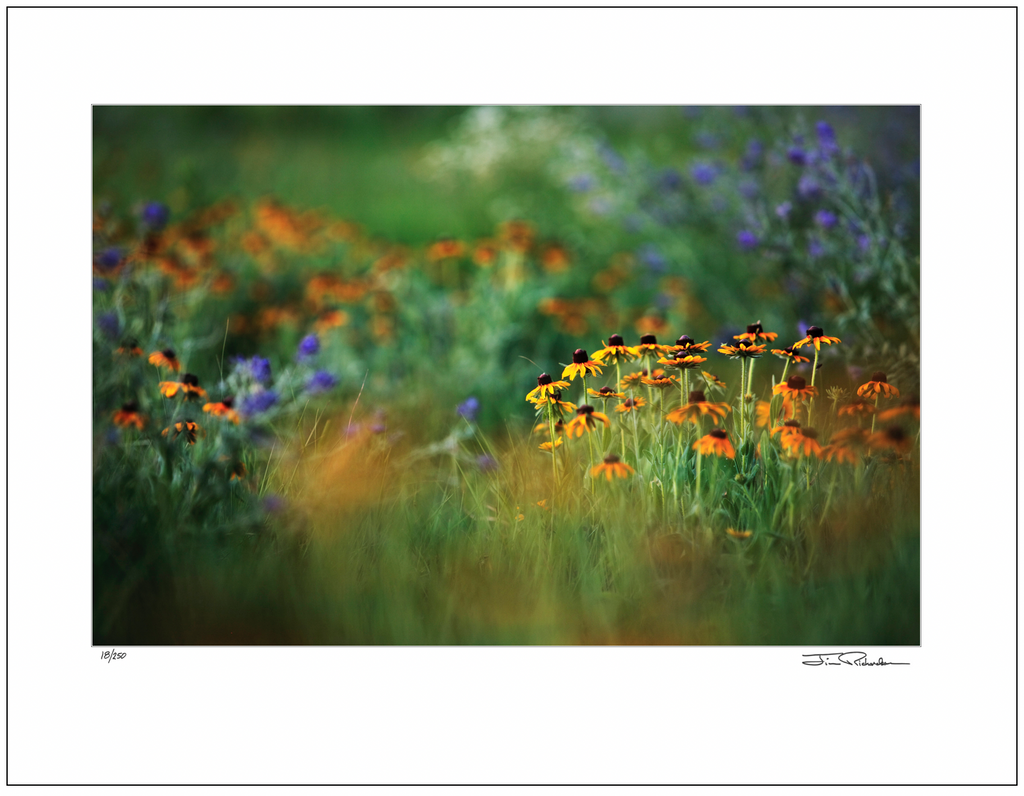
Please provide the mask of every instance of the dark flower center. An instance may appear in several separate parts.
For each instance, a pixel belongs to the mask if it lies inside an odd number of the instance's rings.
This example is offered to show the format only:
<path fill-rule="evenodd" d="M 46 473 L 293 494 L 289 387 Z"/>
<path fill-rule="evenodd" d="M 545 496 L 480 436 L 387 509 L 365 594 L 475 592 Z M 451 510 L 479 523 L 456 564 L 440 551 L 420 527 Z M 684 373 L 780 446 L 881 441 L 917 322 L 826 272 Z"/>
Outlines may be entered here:
<path fill-rule="evenodd" d="M 618 334 L 614 334 L 609 337 L 608 342 L 608 346 L 611 347 L 625 346 L 624 338 Z"/>
<path fill-rule="evenodd" d="M 620 460 L 618 456 L 614 454 L 610 454 L 604 458 L 604 464 L 617 464 Z"/>
<path fill-rule="evenodd" d="M 787 384 L 790 389 L 801 390 L 806 389 L 806 381 L 802 376 L 794 375 L 787 380 Z"/>
<path fill-rule="evenodd" d="M 554 403 L 561 403 L 562 392 L 551 393 L 551 398 Z"/>
<path fill-rule="evenodd" d="M 793 428 L 800 428 L 800 423 L 795 420 L 789 420 L 784 422 L 783 426 Z"/>
<path fill-rule="evenodd" d="M 642 335 L 640 341 L 641 345 L 652 345 L 657 344 L 656 337 L 654 334 L 646 334 Z"/>
<path fill-rule="evenodd" d="M 234 400 L 234 396 L 228 396 L 223 399 L 221 403 L 224 407 L 229 409 L 233 408 Z"/>
<path fill-rule="evenodd" d="M 137 402 L 133 401 L 122 404 L 122 411 L 129 413 L 136 413 L 139 409 Z"/>
<path fill-rule="evenodd" d="M 573 355 L 573 364 L 582 364 L 588 362 L 588 357 L 587 352 L 583 349 L 576 349 Z"/>
<path fill-rule="evenodd" d="M 690 391 L 688 399 L 689 403 L 701 403 L 706 401 L 706 397 L 704 391 L 700 390 Z"/>
<path fill-rule="evenodd" d="M 870 381 L 876 382 L 887 383 L 887 378 L 885 372 L 877 371 L 872 374 Z"/>
<path fill-rule="evenodd" d="M 763 332 L 763 328 L 762 323 L 758 322 L 747 326 L 747 334 L 757 334 Z"/>
<path fill-rule="evenodd" d="M 614 389 L 610 387 L 606 386 L 601 388 L 598 392 L 603 395 L 610 395 L 615 393 Z"/>
<path fill-rule="evenodd" d="M 537 380 L 538 386 L 543 386 L 552 383 L 552 379 L 550 375 L 546 373 L 541 373 Z"/>
<path fill-rule="evenodd" d="M 182 378 L 182 383 L 194 387 L 199 385 L 199 380 L 195 375 L 190 373 L 185 373 Z"/>
<path fill-rule="evenodd" d="M 886 436 L 890 441 L 898 443 L 903 442 L 906 438 L 906 434 L 902 428 L 898 426 L 891 426 L 885 430 Z"/>
<path fill-rule="evenodd" d="M 821 337 L 825 336 L 822 328 L 817 326 L 811 326 L 807 328 L 807 336 L 811 338 Z"/>
<path fill-rule="evenodd" d="M 624 400 L 623 406 L 628 407 L 633 407 L 636 405 L 634 399 L 630 398 L 625 401 Z"/>
<path fill-rule="evenodd" d="M 137 347 L 138 343 L 136 339 L 132 338 L 129 338 L 122 341 L 122 347 L 126 349 L 133 349 Z"/>
<path fill-rule="evenodd" d="M 710 432 L 710 436 L 714 437 L 715 439 L 719 439 L 723 440 L 727 438 L 726 432 L 720 429 L 715 429 Z"/>
<path fill-rule="evenodd" d="M 818 435 L 817 431 L 813 428 L 809 427 L 802 430 L 803 436 L 813 439 L 816 439 Z"/>
<path fill-rule="evenodd" d="M 676 345 L 681 346 L 689 346 L 694 342 L 692 338 L 687 335 L 682 335 L 676 340 Z"/>
<path fill-rule="evenodd" d="M 174 359 L 176 356 L 174 349 L 169 348 L 164 350 L 160 353 L 167 359 Z"/>
<path fill-rule="evenodd" d="M 795 350 L 791 345 L 790 347 L 786 347 L 782 349 L 785 353 L 791 356 L 795 354 Z"/>
<path fill-rule="evenodd" d="M 595 410 L 593 406 L 585 404 L 578 407 L 577 414 L 582 415 L 591 415 Z"/>
<path fill-rule="evenodd" d="M 646 369 L 642 369 L 640 373 L 641 373 L 641 376 L 648 376 L 648 370 Z"/>

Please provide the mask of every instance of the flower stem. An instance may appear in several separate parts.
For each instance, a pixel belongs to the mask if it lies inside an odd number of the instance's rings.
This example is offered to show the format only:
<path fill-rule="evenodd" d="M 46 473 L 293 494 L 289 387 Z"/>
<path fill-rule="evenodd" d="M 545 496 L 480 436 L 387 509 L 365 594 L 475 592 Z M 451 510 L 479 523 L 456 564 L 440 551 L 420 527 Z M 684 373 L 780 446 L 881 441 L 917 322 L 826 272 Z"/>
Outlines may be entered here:
<path fill-rule="evenodd" d="M 554 508 L 554 496 L 557 489 L 557 469 L 555 455 L 555 444 L 556 440 L 554 416 L 554 410 L 552 405 L 548 403 L 548 415 L 549 429 L 552 447 L 551 449 L 552 457 L 552 471 L 553 477 L 551 507 Z"/>
<path fill-rule="evenodd" d="M 814 360 L 812 370 L 811 386 L 814 387 L 818 362 L 818 358 L 820 349 L 816 346 Z M 809 396 L 808 401 L 807 414 L 808 412 L 807 425 L 811 427 L 811 420 L 814 396 Z"/>
<path fill-rule="evenodd" d="M 621 449 L 623 458 L 626 454 L 626 449 L 624 425 L 624 418 L 620 417 L 619 425 L 620 429 Z M 617 392 L 622 389 L 621 382 L 621 364 L 616 360 L 616 371 L 617 381 L 615 387 L 615 391 Z"/>

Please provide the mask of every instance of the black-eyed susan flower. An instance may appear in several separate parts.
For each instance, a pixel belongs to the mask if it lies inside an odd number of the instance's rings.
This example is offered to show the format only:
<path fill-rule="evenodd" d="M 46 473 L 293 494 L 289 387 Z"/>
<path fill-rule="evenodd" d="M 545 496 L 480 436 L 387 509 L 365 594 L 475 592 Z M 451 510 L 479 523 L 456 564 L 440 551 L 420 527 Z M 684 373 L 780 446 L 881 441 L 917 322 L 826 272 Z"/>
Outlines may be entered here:
<path fill-rule="evenodd" d="M 462 257 L 465 253 L 466 249 L 465 244 L 460 241 L 453 238 L 442 238 L 431 245 L 427 252 L 427 259 L 432 262 L 436 262 L 441 260 Z"/>
<path fill-rule="evenodd" d="M 868 435 L 865 430 L 858 428 L 847 428 L 833 434 L 828 445 L 823 448 L 824 458 L 828 461 L 835 461 L 839 463 L 848 463 L 853 464 L 858 461 L 860 453 L 864 448 L 867 442 Z"/>
<path fill-rule="evenodd" d="M 854 417 L 856 418 L 869 416 L 877 412 L 876 407 L 871 403 L 859 397 L 853 399 L 848 403 L 838 408 L 836 413 L 840 417 Z"/>
<path fill-rule="evenodd" d="M 842 342 L 839 338 L 825 336 L 821 327 L 815 326 L 811 326 L 807 328 L 805 338 L 793 344 L 792 348 L 799 348 L 804 345 L 813 343 L 816 350 L 820 352 L 820 347 L 822 343 L 830 345 Z"/>
<path fill-rule="evenodd" d="M 684 350 L 677 350 L 674 356 L 659 359 L 657 363 L 663 365 L 667 368 L 671 368 L 679 370 L 687 370 L 697 368 L 703 363 L 707 361 L 708 358 L 686 353 Z"/>
<path fill-rule="evenodd" d="M 598 478 L 602 475 L 606 476 L 607 481 L 611 482 L 614 476 L 623 479 L 636 472 L 633 468 L 621 461 L 617 455 L 612 454 L 605 457 L 602 463 L 590 469 L 591 478 Z"/>
<path fill-rule="evenodd" d="M 684 352 L 688 354 L 705 353 L 710 347 L 710 342 L 706 341 L 699 343 L 695 342 L 692 338 L 687 335 L 681 335 L 671 349 L 677 352 Z"/>
<path fill-rule="evenodd" d="M 193 421 L 188 420 L 175 423 L 173 426 L 165 429 L 161 432 L 163 436 L 167 436 L 173 429 L 172 439 L 177 439 L 180 435 L 184 436 L 188 444 L 194 445 L 198 436 L 204 436 L 205 433 L 199 424 Z"/>
<path fill-rule="evenodd" d="M 707 455 L 712 454 L 718 456 L 724 456 L 730 459 L 735 459 L 735 451 L 726 432 L 720 429 L 714 429 L 708 434 L 698 440 L 693 444 L 692 448 L 701 454 Z"/>
<path fill-rule="evenodd" d="M 132 426 L 139 430 L 143 429 L 145 425 L 145 417 L 140 413 L 138 404 L 134 400 L 123 404 L 120 409 L 114 412 L 113 417 L 114 424 L 120 427 L 125 428 Z"/>
<path fill-rule="evenodd" d="M 767 401 L 757 401 L 755 405 L 755 425 L 759 428 L 769 427 L 771 415 L 771 404 Z"/>
<path fill-rule="evenodd" d="M 552 431 L 552 426 L 547 422 L 543 422 L 536 425 L 533 430 L 534 433 L 542 433 L 550 436 Z M 554 432 L 556 439 L 564 434 L 565 427 L 563 421 L 560 419 L 554 423 Z"/>
<path fill-rule="evenodd" d="M 135 339 L 130 338 L 122 341 L 120 347 L 114 352 L 123 356 L 143 356 L 144 352 L 139 346 Z"/>
<path fill-rule="evenodd" d="M 806 380 L 800 376 L 795 375 L 790 377 L 787 381 L 776 385 L 773 389 L 773 395 L 783 395 L 785 400 L 807 400 L 817 395 L 817 388 L 813 386 L 807 385 Z"/>
<path fill-rule="evenodd" d="M 883 411 L 878 415 L 878 419 L 883 422 L 889 422 L 900 417 L 909 416 L 920 421 L 920 406 L 919 399 L 915 396 L 911 396 L 904 399 L 899 406 Z"/>
<path fill-rule="evenodd" d="M 800 434 L 801 428 L 801 424 L 793 418 L 784 422 L 780 425 L 778 425 L 771 429 L 770 434 L 772 436 L 779 435 L 780 440 L 785 448 L 785 442 L 789 436 Z"/>
<path fill-rule="evenodd" d="M 158 367 L 162 367 L 175 372 L 179 372 L 181 366 L 174 350 L 169 348 L 151 353 L 148 358 L 148 362 Z"/>
<path fill-rule="evenodd" d="M 637 357 L 643 357 L 653 355 L 657 357 L 664 356 L 671 350 L 670 346 L 658 344 L 654 334 L 645 334 L 641 336 L 640 343 L 632 349 L 634 353 Z"/>
<path fill-rule="evenodd" d="M 576 417 L 567 423 L 565 427 L 565 433 L 569 438 L 580 437 L 585 433 L 590 433 L 596 429 L 598 421 L 604 423 L 605 427 L 611 426 L 609 419 L 605 414 L 595 411 L 594 407 L 590 405 L 585 404 L 578 407 Z"/>
<path fill-rule="evenodd" d="M 806 363 L 810 362 L 810 359 L 797 353 L 796 353 L 794 345 L 780 349 L 772 349 L 771 353 L 785 360 L 790 363 Z"/>
<path fill-rule="evenodd" d="M 627 399 L 622 403 L 615 406 L 615 411 L 621 413 L 627 413 L 637 411 L 646 404 L 646 400 L 641 397 Z"/>
<path fill-rule="evenodd" d="M 671 411 L 667 416 L 668 421 L 678 424 L 689 421 L 695 425 L 699 425 L 703 417 L 709 416 L 717 427 L 719 419 L 724 419 L 730 408 L 727 404 L 707 402 L 704 392 L 700 390 L 690 392 L 687 403 Z"/>
<path fill-rule="evenodd" d="M 160 382 L 158 386 L 162 395 L 168 398 L 172 398 L 180 392 L 185 400 L 196 400 L 207 395 L 206 391 L 199 386 L 199 379 L 193 374 L 187 373 L 182 376 L 181 382 L 172 382 L 168 381 Z"/>
<path fill-rule="evenodd" d="M 704 379 L 709 389 L 718 389 L 723 391 L 727 389 L 726 383 L 717 376 L 709 372 L 701 370 L 701 375 Z"/>
<path fill-rule="evenodd" d="M 881 397 L 890 398 L 895 397 L 899 397 L 899 390 L 887 382 L 887 378 L 885 372 L 876 371 L 868 382 L 860 386 L 857 390 L 857 395 L 862 398 Z"/>
<path fill-rule="evenodd" d="M 754 343 L 747 339 L 737 340 L 736 344 L 723 343 L 718 350 L 718 352 L 726 355 L 733 359 L 739 359 L 758 358 L 764 354 L 766 349 L 766 345 Z"/>
<path fill-rule="evenodd" d="M 623 390 L 638 387 L 641 383 L 643 378 L 648 376 L 648 369 L 642 369 L 642 370 L 628 374 L 621 379 L 620 386 Z"/>
<path fill-rule="evenodd" d="M 610 399 L 621 399 L 625 398 L 625 393 L 621 392 L 616 392 L 613 387 L 605 386 L 598 390 L 588 389 L 588 394 L 593 397 L 600 398 L 606 401 Z"/>
<path fill-rule="evenodd" d="M 741 539 L 748 539 L 753 535 L 753 531 L 749 530 L 738 530 L 731 528 L 727 528 L 726 533 L 730 536 L 734 538 Z"/>
<path fill-rule="evenodd" d="M 537 380 L 538 386 L 529 392 L 525 399 L 530 402 L 535 402 L 540 398 L 556 393 L 560 393 L 562 389 L 569 387 L 569 382 L 563 381 L 552 381 L 551 376 L 546 373 L 541 373 Z"/>
<path fill-rule="evenodd" d="M 602 363 L 615 364 L 619 364 L 632 361 L 637 358 L 633 348 L 626 345 L 623 337 L 618 334 L 614 334 L 609 337 L 607 344 L 602 343 L 604 347 L 593 354 L 593 359 Z"/>
<path fill-rule="evenodd" d="M 576 349 L 573 355 L 573 362 L 564 369 L 562 374 L 562 378 L 572 381 L 578 376 L 585 378 L 588 374 L 593 375 L 600 375 L 602 372 L 600 362 L 590 360 L 587 353 L 584 349 Z"/>
<path fill-rule="evenodd" d="M 890 450 L 900 454 L 907 452 L 911 448 L 913 440 L 899 425 L 891 425 L 885 429 L 876 432 L 870 435 L 867 440 L 868 447 L 873 450 L 880 451 Z"/>
<path fill-rule="evenodd" d="M 789 433 L 780 433 L 780 442 L 784 450 L 794 456 L 806 456 L 813 455 L 821 458 L 822 448 L 817 439 L 817 432 L 813 427 L 797 428 Z"/>
<path fill-rule="evenodd" d="M 571 413 L 577 410 L 576 404 L 561 400 L 561 393 L 555 393 L 555 394 L 543 396 L 534 402 L 538 412 L 542 411 L 543 407 L 550 407 L 555 417 L 558 418 Z"/>
<path fill-rule="evenodd" d="M 219 402 L 212 402 L 204 404 L 203 411 L 211 414 L 216 417 L 222 417 L 236 424 L 240 424 L 240 417 L 238 413 L 234 408 L 234 400 L 233 396 L 227 396 Z"/>
<path fill-rule="evenodd" d="M 757 344 L 760 341 L 765 341 L 772 342 L 778 337 L 777 333 L 764 332 L 762 324 L 759 320 L 758 322 L 748 325 L 745 333 L 733 337 L 737 340 L 747 340 Z"/>
<path fill-rule="evenodd" d="M 547 452 L 551 452 L 555 448 L 560 447 L 563 443 L 563 439 L 561 437 L 555 440 L 554 444 L 550 441 L 544 442 L 539 445 L 539 450 Z"/>
<path fill-rule="evenodd" d="M 662 389 L 678 384 L 678 377 L 666 374 L 663 369 L 655 369 L 647 376 L 641 377 L 641 383 L 650 387 Z"/>

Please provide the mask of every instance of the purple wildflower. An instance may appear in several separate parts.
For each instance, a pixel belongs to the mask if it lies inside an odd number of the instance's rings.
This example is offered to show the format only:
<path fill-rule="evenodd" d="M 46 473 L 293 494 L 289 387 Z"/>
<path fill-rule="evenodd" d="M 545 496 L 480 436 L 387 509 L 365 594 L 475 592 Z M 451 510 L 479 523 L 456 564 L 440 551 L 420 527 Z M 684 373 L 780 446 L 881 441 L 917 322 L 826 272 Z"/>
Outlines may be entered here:
<path fill-rule="evenodd" d="M 490 472 L 498 469 L 498 463 L 494 458 L 487 454 L 481 454 L 476 457 L 476 465 L 481 472 Z"/>
<path fill-rule="evenodd" d="M 736 239 L 741 248 L 748 251 L 756 248 L 759 242 L 755 233 L 749 230 L 743 230 L 736 234 Z"/>
<path fill-rule="evenodd" d="M 303 338 L 298 347 L 297 358 L 301 360 L 308 359 L 320 351 L 320 341 L 316 334 L 310 334 Z"/>
<path fill-rule="evenodd" d="M 246 396 L 242 402 L 240 410 L 243 415 L 249 417 L 264 413 L 277 403 L 279 397 L 277 392 L 272 390 L 263 390 Z"/>
<path fill-rule="evenodd" d="M 142 219 L 145 225 L 153 230 L 159 230 L 166 226 L 170 216 L 170 211 L 167 206 L 159 202 L 149 202 L 144 207 L 142 213 Z"/>
<path fill-rule="evenodd" d="M 760 141 L 753 139 L 749 141 L 745 154 L 741 160 L 741 168 L 745 171 L 750 171 L 756 168 L 760 164 L 763 154 L 763 146 Z"/>
<path fill-rule="evenodd" d="M 97 255 L 95 259 L 95 265 L 102 270 L 111 270 L 116 267 L 123 260 L 123 252 L 117 247 L 110 247 Z"/>
<path fill-rule="evenodd" d="M 268 359 L 256 355 L 249 359 L 238 357 L 234 357 L 234 371 L 265 385 L 270 383 L 272 376 L 270 363 Z"/>
<path fill-rule="evenodd" d="M 830 124 L 824 121 L 819 121 L 816 125 L 816 130 L 820 149 L 823 157 L 828 157 L 839 152 L 839 148 L 836 139 L 834 130 Z"/>
<path fill-rule="evenodd" d="M 696 183 L 704 186 L 711 185 L 714 181 L 717 175 L 715 168 L 707 163 L 697 163 L 691 169 L 691 175 Z"/>
<path fill-rule="evenodd" d="M 775 208 L 775 212 L 778 217 L 783 220 L 787 219 L 792 209 L 792 203 L 788 201 L 784 201 Z"/>
<path fill-rule="evenodd" d="M 667 260 L 657 249 L 653 244 L 645 244 L 638 252 L 640 261 L 650 269 L 653 273 L 662 273 L 666 270 L 667 264 Z"/>
<path fill-rule="evenodd" d="M 115 312 L 106 312 L 97 317 L 97 326 L 104 335 L 111 339 L 118 339 L 121 330 L 119 318 Z"/>
<path fill-rule="evenodd" d="M 740 182 L 738 189 L 742 196 L 747 199 L 753 199 L 759 194 L 759 187 L 756 181 L 749 179 L 747 179 Z"/>
<path fill-rule="evenodd" d="M 861 252 L 868 252 L 871 247 L 871 237 L 866 234 L 862 234 L 857 237 L 857 244 Z"/>
<path fill-rule="evenodd" d="M 94 277 L 93 283 L 94 289 L 101 292 L 105 292 L 109 286 L 109 282 L 105 279 L 98 277 Z"/>
<path fill-rule="evenodd" d="M 805 174 L 800 177 L 797 187 L 797 192 L 801 199 L 811 199 L 821 195 L 821 188 L 817 180 L 809 174 Z"/>
<path fill-rule="evenodd" d="M 825 253 L 824 247 L 818 239 L 813 238 L 809 240 L 808 249 L 808 256 L 813 259 L 815 259 L 821 256 Z"/>
<path fill-rule="evenodd" d="M 458 405 L 456 409 L 457 413 L 471 423 L 476 421 L 480 408 L 480 402 L 475 396 L 471 396 Z"/>
<path fill-rule="evenodd" d="M 612 171 L 618 173 L 623 173 L 626 169 L 626 161 L 610 146 L 606 144 L 599 147 L 599 153 L 606 166 Z"/>
<path fill-rule="evenodd" d="M 330 373 L 326 371 L 321 370 L 315 372 L 307 381 L 305 387 L 307 393 L 313 394 L 317 394 L 331 390 L 338 384 L 338 380 Z"/>
<path fill-rule="evenodd" d="M 286 507 L 286 502 L 284 498 L 275 494 L 268 494 L 261 500 L 260 505 L 264 512 L 272 514 L 276 514 L 284 511 Z"/>
<path fill-rule="evenodd" d="M 787 151 L 787 158 L 792 164 L 800 166 L 805 166 L 807 162 L 807 153 L 801 146 L 792 146 Z"/>
<path fill-rule="evenodd" d="M 822 209 L 816 212 L 814 217 L 815 223 L 825 229 L 830 229 L 836 226 L 838 220 L 835 214 L 827 210 Z"/>
<path fill-rule="evenodd" d="M 591 175 L 583 174 L 572 177 L 568 182 L 569 189 L 574 192 L 583 193 L 592 189 L 595 185 L 595 180 Z"/>

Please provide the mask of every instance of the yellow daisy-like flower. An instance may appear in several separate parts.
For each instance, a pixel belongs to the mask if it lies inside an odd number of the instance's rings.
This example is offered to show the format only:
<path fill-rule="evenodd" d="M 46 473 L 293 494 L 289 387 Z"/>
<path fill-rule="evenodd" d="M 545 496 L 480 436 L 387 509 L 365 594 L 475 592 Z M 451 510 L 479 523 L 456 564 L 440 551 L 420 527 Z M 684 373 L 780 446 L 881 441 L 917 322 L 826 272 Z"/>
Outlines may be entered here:
<path fill-rule="evenodd" d="M 717 427 L 720 418 L 724 420 L 731 407 L 724 403 L 707 402 L 704 391 L 690 391 L 688 403 L 673 410 L 667 415 L 666 419 L 673 423 L 680 424 L 687 421 L 699 426 L 702 417 L 709 416 Z"/>
<path fill-rule="evenodd" d="M 536 402 L 539 398 L 556 393 L 560 393 L 562 389 L 569 387 L 569 382 L 563 381 L 553 381 L 548 373 L 543 373 L 537 378 L 538 386 L 529 392 L 526 397 L 526 401 L 531 402 Z"/>
<path fill-rule="evenodd" d="M 659 389 L 663 389 L 678 384 L 678 377 L 674 375 L 666 375 L 662 369 L 657 369 L 648 377 L 642 377 L 641 382 L 645 385 Z"/>
<path fill-rule="evenodd" d="M 830 345 L 842 342 L 839 338 L 825 336 L 821 327 L 812 326 L 807 329 L 805 338 L 793 344 L 792 348 L 799 348 L 807 344 L 813 343 L 815 349 L 820 351 L 820 347 L 822 343 Z"/>
<path fill-rule="evenodd" d="M 452 238 L 442 238 L 431 245 L 427 252 L 427 259 L 432 262 L 436 262 L 445 259 L 461 257 L 465 254 L 466 248 L 464 243 Z"/>
<path fill-rule="evenodd" d="M 561 400 L 561 393 L 554 393 L 556 394 L 544 396 L 533 402 L 537 408 L 539 413 L 544 406 L 551 406 L 556 416 L 560 417 L 566 414 L 576 411 L 577 407 L 573 403 Z"/>
<path fill-rule="evenodd" d="M 222 417 L 236 424 L 240 424 L 240 417 L 237 411 L 233 409 L 234 404 L 234 400 L 233 396 L 229 396 L 218 402 L 205 403 L 202 410 L 216 417 Z"/>
<path fill-rule="evenodd" d="M 840 417 L 848 416 L 853 417 L 858 417 L 869 416 L 877 412 L 875 406 L 862 398 L 855 398 L 849 403 L 842 406 L 837 409 L 837 415 Z"/>
<path fill-rule="evenodd" d="M 786 400 L 807 400 L 817 395 L 817 388 L 807 384 L 805 379 L 800 376 L 791 376 L 787 381 L 776 385 L 773 389 L 773 394 L 776 395 L 782 394 Z"/>
<path fill-rule="evenodd" d="M 615 407 L 615 411 L 621 413 L 627 413 L 639 410 L 642 407 L 646 405 L 646 400 L 640 397 L 630 398 Z"/>
<path fill-rule="evenodd" d="M 171 382 L 167 381 L 159 382 L 158 386 L 161 394 L 168 398 L 172 398 L 180 392 L 186 400 L 196 400 L 207 395 L 206 391 L 200 387 L 198 379 L 194 374 L 187 373 L 183 375 L 181 382 Z"/>
<path fill-rule="evenodd" d="M 764 332 L 762 324 L 759 321 L 754 324 L 747 325 L 747 332 L 733 337 L 737 340 L 747 340 L 754 343 L 762 340 L 772 342 L 778 337 L 778 333 L 770 333 Z"/>
<path fill-rule="evenodd" d="M 810 362 L 810 359 L 796 353 L 794 345 L 780 349 L 772 349 L 771 353 L 779 357 L 792 363 L 805 363 Z"/>
<path fill-rule="evenodd" d="M 588 395 L 606 400 L 614 398 L 617 399 L 621 399 L 625 398 L 625 393 L 621 392 L 616 392 L 613 387 L 605 386 L 598 390 L 588 389 Z"/>
<path fill-rule="evenodd" d="M 707 358 L 689 354 L 682 350 L 677 350 L 673 358 L 662 358 L 658 360 L 658 364 L 662 364 L 666 367 L 681 370 L 686 370 L 699 367 L 702 363 L 706 362 Z"/>
<path fill-rule="evenodd" d="M 647 369 L 642 369 L 642 370 L 628 374 L 621 379 L 620 386 L 623 390 L 639 386 L 643 378 L 649 377 Z"/>
<path fill-rule="evenodd" d="M 858 388 L 857 395 L 863 398 L 870 398 L 874 396 L 879 396 L 887 398 L 898 397 L 900 394 L 898 389 L 888 383 L 886 373 L 879 371 L 874 373 L 869 381 Z"/>
<path fill-rule="evenodd" d="M 867 442 L 867 431 L 859 428 L 848 428 L 835 433 L 832 437 L 829 444 L 823 448 L 824 458 L 828 461 L 835 461 L 839 463 L 845 463 L 854 464 L 858 461 L 860 453 L 864 448 Z"/>
<path fill-rule="evenodd" d="M 125 428 L 132 426 L 141 431 L 145 425 L 145 418 L 139 411 L 138 404 L 134 401 L 122 404 L 122 408 L 113 413 L 113 420 L 114 424 L 120 427 Z"/>
<path fill-rule="evenodd" d="M 705 381 L 709 389 L 716 388 L 723 391 L 727 389 L 727 384 L 715 375 L 703 370 L 702 369 L 701 374 Z"/>
<path fill-rule="evenodd" d="M 658 344 L 654 334 L 645 334 L 641 336 L 640 344 L 631 348 L 637 357 L 643 357 L 648 355 L 663 356 L 671 350 L 671 346 L 662 345 Z"/>
<path fill-rule="evenodd" d="M 181 366 L 174 350 L 169 348 L 161 351 L 153 352 L 148 358 L 148 362 L 158 367 L 163 367 L 174 372 L 179 372 Z"/>
<path fill-rule="evenodd" d="M 900 453 L 905 453 L 911 448 L 913 440 L 899 425 L 892 425 L 885 429 L 871 434 L 867 440 L 868 447 L 873 450 L 890 450 Z"/>
<path fill-rule="evenodd" d="M 702 353 L 706 352 L 710 347 L 710 342 L 706 341 L 699 343 L 695 342 L 692 338 L 687 335 L 681 335 L 671 349 L 677 352 L 681 351 L 689 354 Z"/>
<path fill-rule="evenodd" d="M 598 375 L 602 373 L 600 362 L 590 360 L 587 353 L 584 349 L 577 349 L 573 355 L 573 363 L 569 365 L 563 370 L 562 377 L 564 379 L 574 380 L 578 376 L 585 378 L 588 374 L 593 375 Z"/>
<path fill-rule="evenodd" d="M 561 446 L 564 438 L 560 437 L 555 441 L 553 446 L 551 441 L 544 442 L 539 445 L 539 450 L 549 452 L 554 448 Z"/>
<path fill-rule="evenodd" d="M 693 444 L 692 448 L 702 454 L 713 454 L 719 456 L 724 456 L 731 459 L 735 459 L 735 451 L 725 431 L 720 429 L 714 429 L 708 434 L 698 440 Z"/>
<path fill-rule="evenodd" d="M 609 337 L 607 345 L 602 341 L 603 348 L 593 354 L 593 359 L 604 364 L 619 364 L 632 361 L 636 359 L 636 355 L 631 347 L 626 345 L 623 337 L 618 334 L 614 334 Z"/>
<path fill-rule="evenodd" d="M 764 354 L 766 350 L 766 346 L 762 344 L 757 344 L 746 339 L 742 339 L 733 344 L 724 343 L 718 350 L 718 352 L 726 355 L 733 359 L 740 358 L 758 358 Z"/>
<path fill-rule="evenodd" d="M 621 461 L 617 455 L 612 454 L 604 458 L 603 463 L 591 468 L 591 477 L 596 479 L 603 475 L 605 476 L 608 482 L 612 481 L 614 476 L 623 479 L 636 472 L 633 468 Z"/>
<path fill-rule="evenodd" d="M 812 455 L 822 457 L 822 448 L 817 439 L 817 431 L 812 428 L 797 428 L 788 434 L 784 433 L 780 435 L 780 441 L 783 449 L 793 456 L 807 456 Z"/>
<path fill-rule="evenodd" d="M 567 423 L 565 429 L 565 433 L 569 438 L 580 437 L 585 433 L 590 433 L 597 428 L 597 422 L 603 422 L 606 428 L 610 426 L 610 422 L 608 417 L 602 413 L 596 412 L 593 406 L 584 404 L 578 408 L 576 417 Z"/>
<path fill-rule="evenodd" d="M 192 421 L 183 421 L 175 423 L 173 427 L 166 428 L 161 432 L 163 436 L 167 436 L 172 429 L 175 429 L 171 439 L 176 439 L 183 433 L 188 444 L 194 445 L 198 436 L 203 436 L 206 434 L 199 425 Z"/>

